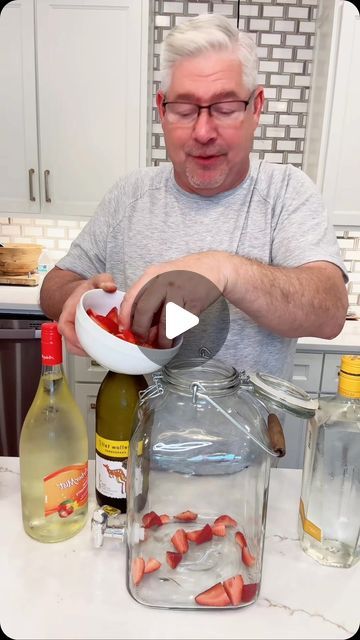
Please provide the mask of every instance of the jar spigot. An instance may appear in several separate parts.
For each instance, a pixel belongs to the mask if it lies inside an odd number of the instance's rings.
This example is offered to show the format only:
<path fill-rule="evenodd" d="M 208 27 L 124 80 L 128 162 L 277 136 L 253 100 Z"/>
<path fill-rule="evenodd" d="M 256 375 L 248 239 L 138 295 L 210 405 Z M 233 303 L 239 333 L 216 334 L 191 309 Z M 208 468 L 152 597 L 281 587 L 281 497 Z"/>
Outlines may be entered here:
<path fill-rule="evenodd" d="M 119 541 L 124 542 L 126 534 L 126 523 L 127 519 L 126 514 L 121 513 L 118 509 L 107 505 L 104 505 L 96 509 L 93 514 L 91 521 L 91 528 L 93 543 L 96 548 L 102 547 L 104 537 L 108 537 L 117 538 Z"/>

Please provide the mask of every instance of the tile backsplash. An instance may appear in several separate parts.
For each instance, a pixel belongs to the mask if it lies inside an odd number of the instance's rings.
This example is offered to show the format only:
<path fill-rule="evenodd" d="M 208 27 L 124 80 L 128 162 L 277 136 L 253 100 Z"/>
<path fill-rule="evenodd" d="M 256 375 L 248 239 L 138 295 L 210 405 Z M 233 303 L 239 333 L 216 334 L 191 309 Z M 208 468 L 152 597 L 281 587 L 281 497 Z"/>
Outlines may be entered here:
<path fill-rule="evenodd" d="M 165 145 L 155 106 L 155 95 L 159 85 L 159 50 L 161 41 L 169 30 L 187 17 L 206 12 L 221 13 L 252 34 L 257 44 L 259 57 L 259 83 L 264 85 L 266 99 L 259 126 L 255 134 L 252 156 L 273 162 L 293 164 L 302 168 L 308 102 L 311 85 L 311 73 L 318 4 L 318 0 L 219 0 L 178 1 L 154 0 L 153 65 L 153 97 L 151 151 L 151 164 L 156 165 L 167 161 Z M 87 220 L 69 220 L 17 217 L 9 218 L 4 215 L 0 219 L 0 242 L 35 242 L 41 244 L 47 251 L 53 264 L 66 253 L 71 243 L 85 224 Z M 349 272 L 350 281 L 348 287 L 350 307 L 360 314 L 360 230 L 338 228 L 337 233 L 343 257 Z"/>
<path fill-rule="evenodd" d="M 152 120 L 152 163 L 156 165 L 167 160 L 164 140 L 156 109 L 155 96 L 160 84 L 159 59 L 160 45 L 169 30 L 186 18 L 207 12 L 220 13 L 228 18 L 241 29 L 250 33 L 256 42 L 259 59 L 258 82 L 265 87 L 265 104 L 258 128 L 255 133 L 252 156 L 278 163 L 290 163 L 302 167 L 305 132 L 310 85 L 318 0 L 226 0 L 210 1 L 206 0 L 173 2 L 162 0 L 156 0 L 154 22 L 153 109 Z"/>

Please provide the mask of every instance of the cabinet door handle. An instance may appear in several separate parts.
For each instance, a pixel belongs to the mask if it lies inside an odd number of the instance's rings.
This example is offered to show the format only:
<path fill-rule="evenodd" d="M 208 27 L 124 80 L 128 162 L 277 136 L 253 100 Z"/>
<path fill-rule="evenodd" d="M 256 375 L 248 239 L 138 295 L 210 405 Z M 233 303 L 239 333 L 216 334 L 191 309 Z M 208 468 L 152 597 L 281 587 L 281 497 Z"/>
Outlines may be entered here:
<path fill-rule="evenodd" d="M 90 408 L 91 410 L 95 410 L 96 408 L 96 403 L 92 402 L 91 404 L 90 402 Z"/>
<path fill-rule="evenodd" d="M 50 172 L 49 170 L 45 170 L 44 173 L 45 192 L 45 198 L 46 202 L 51 202 L 51 199 L 49 195 L 49 189 L 48 178 L 50 174 Z"/>
<path fill-rule="evenodd" d="M 34 202 L 36 199 L 34 195 L 33 188 L 33 176 L 35 172 L 36 171 L 32 168 L 30 169 L 29 170 L 29 187 L 30 201 Z"/>

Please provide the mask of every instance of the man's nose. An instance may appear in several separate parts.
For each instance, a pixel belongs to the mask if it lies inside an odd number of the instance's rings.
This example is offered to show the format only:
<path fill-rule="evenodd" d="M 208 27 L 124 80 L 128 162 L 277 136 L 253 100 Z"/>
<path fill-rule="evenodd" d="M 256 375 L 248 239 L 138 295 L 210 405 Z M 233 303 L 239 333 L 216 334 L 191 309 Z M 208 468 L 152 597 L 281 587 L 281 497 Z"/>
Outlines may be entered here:
<path fill-rule="evenodd" d="M 193 128 L 193 137 L 200 142 L 204 144 L 210 140 L 214 139 L 217 135 L 217 131 L 215 123 L 213 118 L 210 114 L 209 109 L 201 109 Z"/>

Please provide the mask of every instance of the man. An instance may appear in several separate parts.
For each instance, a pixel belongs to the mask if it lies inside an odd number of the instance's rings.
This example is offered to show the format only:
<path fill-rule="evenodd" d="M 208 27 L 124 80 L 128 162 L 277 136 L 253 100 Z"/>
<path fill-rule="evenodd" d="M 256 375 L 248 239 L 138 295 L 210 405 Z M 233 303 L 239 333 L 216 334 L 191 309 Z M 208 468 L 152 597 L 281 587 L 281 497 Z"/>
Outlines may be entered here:
<path fill-rule="evenodd" d="M 164 303 L 171 298 L 176 272 L 191 272 L 207 278 L 228 301 L 230 309 L 230 328 L 228 337 L 218 356 L 238 368 L 264 371 L 285 377 L 290 377 L 297 338 L 301 336 L 334 337 L 342 330 L 347 309 L 346 274 L 333 230 L 328 224 L 320 196 L 307 175 L 293 167 L 249 160 L 255 130 L 258 125 L 264 99 L 264 89 L 256 84 L 257 61 L 255 44 L 247 34 L 239 33 L 225 17 L 211 14 L 191 19 L 171 31 L 162 46 L 162 87 L 157 95 L 157 103 L 171 165 L 139 170 L 119 180 L 103 199 L 95 214 L 73 243 L 69 252 L 45 278 L 41 291 L 41 306 L 48 316 L 59 320 L 59 326 L 71 352 L 83 353 L 75 335 L 74 320 L 76 304 L 85 290 L 99 287 L 112 292 L 118 287 L 127 293 L 120 308 L 119 323 L 145 338 L 156 316 L 159 323 L 159 341 L 167 347 L 164 327 Z M 182 281 L 178 287 L 184 308 L 200 314 L 212 300 L 197 302 L 197 294 Z"/>

